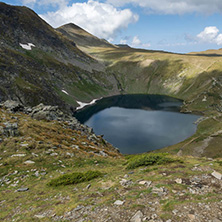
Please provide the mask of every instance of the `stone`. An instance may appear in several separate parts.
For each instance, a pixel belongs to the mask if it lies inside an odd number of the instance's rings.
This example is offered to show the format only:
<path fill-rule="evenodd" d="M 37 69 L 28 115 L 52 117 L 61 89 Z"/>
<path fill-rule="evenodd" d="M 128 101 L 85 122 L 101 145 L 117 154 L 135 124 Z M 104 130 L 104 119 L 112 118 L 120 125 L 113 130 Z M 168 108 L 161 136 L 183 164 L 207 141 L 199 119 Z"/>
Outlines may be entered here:
<path fill-rule="evenodd" d="M 71 148 L 79 150 L 81 148 L 77 145 L 72 145 Z"/>
<path fill-rule="evenodd" d="M 10 157 L 22 157 L 26 156 L 26 154 L 14 154 Z"/>
<path fill-rule="evenodd" d="M 78 211 L 84 208 L 83 206 L 77 206 L 74 210 L 74 211 Z"/>
<path fill-rule="evenodd" d="M 19 192 L 24 192 L 29 190 L 29 188 L 20 188 L 16 191 Z"/>
<path fill-rule="evenodd" d="M 3 133 L 6 137 L 10 137 L 10 136 L 14 137 L 19 136 L 18 125 L 18 123 L 12 123 L 6 122 L 4 123 L 5 127 L 3 127 Z"/>
<path fill-rule="evenodd" d="M 194 214 L 188 214 L 189 220 L 190 221 L 195 221 L 196 217 Z"/>
<path fill-rule="evenodd" d="M 130 180 L 122 179 L 120 182 L 121 185 L 125 187 L 127 187 L 133 184 L 134 183 Z"/>
<path fill-rule="evenodd" d="M 116 205 L 120 206 L 124 204 L 125 202 L 126 201 L 116 200 L 114 203 L 114 205 Z"/>
<path fill-rule="evenodd" d="M 141 211 L 137 211 L 135 215 L 130 219 L 130 222 L 142 222 L 143 214 Z"/>
<path fill-rule="evenodd" d="M 162 196 L 167 194 L 167 189 L 163 187 L 160 188 L 154 187 L 153 186 L 152 193 L 155 193 L 159 195 L 157 196 Z"/>
<path fill-rule="evenodd" d="M 39 177 L 40 176 L 39 171 L 37 171 L 33 174 L 37 177 Z"/>
<path fill-rule="evenodd" d="M 88 190 L 91 186 L 91 184 L 88 184 L 86 188 Z"/>
<path fill-rule="evenodd" d="M 6 101 L 2 104 L 0 106 L 5 108 L 10 111 L 15 112 L 22 111 L 24 110 L 24 106 L 20 103 L 16 101 L 8 100 Z"/>
<path fill-rule="evenodd" d="M 104 157 L 109 156 L 103 151 L 99 151 L 99 154 Z"/>
<path fill-rule="evenodd" d="M 33 216 L 39 219 L 45 218 L 45 216 L 43 215 L 35 215 Z"/>
<path fill-rule="evenodd" d="M 158 217 L 157 214 L 152 214 L 151 217 L 152 219 L 156 219 Z"/>
<path fill-rule="evenodd" d="M 30 160 L 28 160 L 23 163 L 28 165 L 31 164 L 35 164 L 35 162 Z"/>
<path fill-rule="evenodd" d="M 140 181 L 139 184 L 142 185 L 146 185 L 148 187 L 151 185 L 152 181 Z"/>
<path fill-rule="evenodd" d="M 178 184 L 182 184 L 182 179 L 178 178 L 174 181 Z"/>
<path fill-rule="evenodd" d="M 26 143 L 24 144 L 20 144 L 21 147 L 28 147 L 30 145 Z"/>
<path fill-rule="evenodd" d="M 222 178 L 222 174 L 218 172 L 214 171 L 215 172 L 211 173 L 212 176 L 219 180 L 221 180 Z"/>
<path fill-rule="evenodd" d="M 178 209 L 177 211 L 176 209 L 171 212 L 175 215 L 178 213 Z"/>

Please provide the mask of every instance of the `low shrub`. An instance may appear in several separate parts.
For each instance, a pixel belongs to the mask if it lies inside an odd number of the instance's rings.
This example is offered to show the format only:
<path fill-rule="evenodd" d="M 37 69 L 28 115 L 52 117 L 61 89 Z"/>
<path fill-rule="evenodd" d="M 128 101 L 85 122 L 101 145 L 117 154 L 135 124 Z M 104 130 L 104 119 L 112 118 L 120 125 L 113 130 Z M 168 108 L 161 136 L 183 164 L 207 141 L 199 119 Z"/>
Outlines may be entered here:
<path fill-rule="evenodd" d="M 160 165 L 163 164 L 175 162 L 179 162 L 182 163 L 182 161 L 178 159 L 174 159 L 168 156 L 168 154 L 164 153 L 148 153 L 150 154 L 145 154 L 133 156 L 133 157 L 128 159 L 127 164 L 127 169 L 133 169 L 142 166 Z"/>
<path fill-rule="evenodd" d="M 50 186 L 54 186 L 54 187 L 62 185 L 65 185 L 76 184 L 92 180 L 92 179 L 100 177 L 103 175 L 101 172 L 97 171 L 88 171 L 84 173 L 79 172 L 75 172 L 71 174 L 65 174 L 57 178 L 51 180 L 48 184 Z"/>

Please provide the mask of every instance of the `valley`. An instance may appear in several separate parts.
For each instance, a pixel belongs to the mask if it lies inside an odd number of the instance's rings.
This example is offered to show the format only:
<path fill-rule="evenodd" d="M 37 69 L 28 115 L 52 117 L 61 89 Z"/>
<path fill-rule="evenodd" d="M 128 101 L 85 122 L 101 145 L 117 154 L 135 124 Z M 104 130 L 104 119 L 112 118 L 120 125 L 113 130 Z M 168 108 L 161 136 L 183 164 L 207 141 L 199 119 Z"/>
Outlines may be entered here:
<path fill-rule="evenodd" d="M 92 221 L 139 222 L 143 221 L 158 222 L 210 221 L 215 222 L 222 221 L 221 208 L 222 172 L 221 168 L 222 156 L 221 148 L 222 136 L 222 49 L 182 54 L 132 48 L 125 45 L 114 45 L 87 32 L 76 24 L 68 24 L 55 29 L 45 22 L 33 11 L 27 7 L 13 6 L 0 2 L 0 143 L 0 217 L 1 221 L 69 221 L 88 222 Z M 102 97 L 107 99 L 111 96 L 131 94 L 161 95 L 183 100 L 181 112 L 202 115 L 196 122 L 198 128 L 195 134 L 181 142 L 150 153 L 131 155 L 123 155 L 100 135 L 95 135 L 92 129 L 79 123 L 73 116 L 78 107 Z"/>

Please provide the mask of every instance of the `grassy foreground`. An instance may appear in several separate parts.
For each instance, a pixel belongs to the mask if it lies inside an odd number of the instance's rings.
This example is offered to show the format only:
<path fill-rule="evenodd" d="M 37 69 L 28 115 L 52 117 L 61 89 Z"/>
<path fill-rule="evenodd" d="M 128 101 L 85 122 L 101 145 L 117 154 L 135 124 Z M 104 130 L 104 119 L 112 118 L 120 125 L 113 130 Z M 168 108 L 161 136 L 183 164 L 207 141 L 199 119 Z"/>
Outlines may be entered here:
<path fill-rule="evenodd" d="M 123 156 L 114 152 L 109 153 L 104 144 L 93 145 L 98 150 L 103 149 L 109 154 L 105 157 L 90 152 L 92 146 L 84 135 L 79 132 L 66 129 L 59 123 L 55 121 L 50 122 L 34 120 L 23 114 L 11 114 L 1 109 L 1 126 L 5 121 L 12 122 L 19 121 L 20 136 L 5 138 L 0 144 L 0 179 L 0 207 L 0 221 L 81 221 L 130 221 L 136 212 L 141 212 L 144 218 L 155 218 L 155 221 L 166 221 L 170 219 L 174 221 L 186 221 L 187 214 L 194 215 L 199 215 L 200 221 L 211 218 L 219 216 L 221 201 L 221 181 L 211 175 L 214 171 L 222 173 L 221 165 L 222 159 L 197 158 L 189 156 L 182 157 L 164 153 Z M 198 204 L 209 206 L 210 213 L 205 217 Z"/>

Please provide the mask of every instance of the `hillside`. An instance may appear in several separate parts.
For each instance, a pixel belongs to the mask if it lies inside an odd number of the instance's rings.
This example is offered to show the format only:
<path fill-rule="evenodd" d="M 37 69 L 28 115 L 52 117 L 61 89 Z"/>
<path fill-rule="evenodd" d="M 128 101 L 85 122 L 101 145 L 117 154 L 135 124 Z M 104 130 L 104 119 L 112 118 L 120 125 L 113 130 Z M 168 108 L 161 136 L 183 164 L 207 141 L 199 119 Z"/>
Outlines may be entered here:
<path fill-rule="evenodd" d="M 26 7 L 11 6 L 0 2 L 0 153 L 0 221 L 69 221 L 88 222 L 92 221 L 139 222 L 143 221 L 158 222 L 207 222 L 222 222 L 221 208 L 222 174 L 222 154 L 221 150 L 222 136 L 222 49 L 184 54 L 178 54 L 161 51 L 135 49 L 124 45 L 116 46 L 94 36 L 74 24 L 70 24 L 54 29 L 44 21 L 33 11 Z M 175 97 L 184 100 L 182 112 L 202 114 L 202 118 L 197 121 L 197 131 L 193 136 L 178 144 L 147 154 L 122 156 L 119 151 L 99 135 L 95 135 L 92 129 L 79 123 L 72 115 L 78 105 L 77 101 L 86 102 L 96 99 L 121 94 L 158 94 Z"/>
<path fill-rule="evenodd" d="M 211 221 L 218 222 L 222 220 L 221 209 L 222 173 L 221 169 L 222 159 L 198 158 L 189 156 L 181 157 L 159 153 L 127 156 L 122 156 L 109 144 L 100 137 L 95 135 L 86 128 L 54 107 L 40 105 L 32 108 L 26 108 L 10 102 L 0 107 L 0 194 L 0 221 L 7 221 L 91 221 L 102 222 L 106 221 L 125 222 L 151 221 L 158 222 Z M 24 110 L 13 113 L 17 109 Z M 22 113 L 26 111 L 29 115 Z"/>
<path fill-rule="evenodd" d="M 110 94 L 110 91 L 115 92 L 115 80 L 112 76 L 108 79 L 103 80 L 105 68 L 104 64 L 99 62 L 91 57 L 87 55 L 77 48 L 75 42 L 71 41 L 50 26 L 45 22 L 34 12 L 26 7 L 10 6 L 0 2 L 0 38 L 1 46 L 0 69 L 1 73 L 0 80 L 0 101 L 4 101 L 8 99 L 16 100 L 21 102 L 25 105 L 36 105 L 42 102 L 46 104 L 57 105 L 68 111 L 77 106 L 76 100 L 89 100 L 95 97 Z"/>

